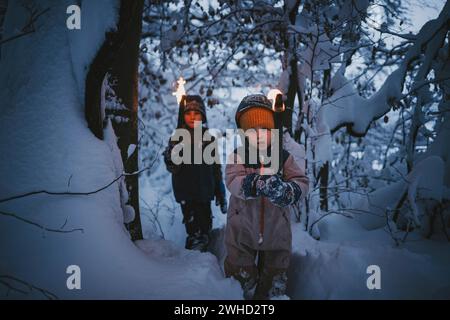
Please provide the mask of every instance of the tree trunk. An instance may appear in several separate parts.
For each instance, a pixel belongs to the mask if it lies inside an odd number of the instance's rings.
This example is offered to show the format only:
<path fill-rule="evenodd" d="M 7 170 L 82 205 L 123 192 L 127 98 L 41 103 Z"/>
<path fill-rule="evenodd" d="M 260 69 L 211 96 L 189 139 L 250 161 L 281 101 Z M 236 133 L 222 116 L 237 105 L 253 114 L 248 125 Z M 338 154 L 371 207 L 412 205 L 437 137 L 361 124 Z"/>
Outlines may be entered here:
<path fill-rule="evenodd" d="M 283 114 L 283 125 L 288 131 L 293 136 L 292 123 L 292 119 L 293 111 L 294 107 L 295 97 L 297 93 L 297 85 L 298 81 L 297 80 L 298 76 L 297 69 L 297 60 L 294 56 L 289 62 L 289 66 L 291 70 L 287 95 L 286 108 Z"/>
<path fill-rule="evenodd" d="M 320 186 L 320 206 L 321 210 L 326 211 L 328 211 L 328 189 L 329 167 L 329 163 L 328 161 L 320 168 L 319 172 Z"/>
<path fill-rule="evenodd" d="M 121 152 L 122 159 L 125 172 L 131 173 L 138 170 L 138 129 L 137 125 L 138 103 L 138 62 L 144 0 L 121 0 L 119 24 L 116 31 L 108 33 L 103 44 L 90 67 L 86 81 L 85 114 L 89 127 L 97 138 L 103 139 L 104 120 L 102 116 L 101 103 L 102 86 L 106 73 L 110 72 L 116 81 L 113 89 L 127 110 L 125 117 L 128 120 L 119 124 L 113 122 L 113 127 L 118 140 L 118 146 Z M 129 203 L 135 210 L 135 220 L 127 226 L 133 240 L 142 239 L 142 231 L 140 219 L 139 202 L 138 175 L 132 175 L 125 179 L 129 196 Z M 133 153 L 128 159 L 128 149 L 130 145 L 136 146 Z"/>
<path fill-rule="evenodd" d="M 292 123 L 292 119 L 295 97 L 297 92 L 298 80 L 297 59 L 295 53 L 295 35 L 293 35 L 286 33 L 285 38 L 285 58 L 286 56 L 285 66 L 290 69 L 290 73 L 288 90 L 287 95 L 286 108 L 283 114 L 283 125 L 288 131 L 293 136 Z M 288 13 L 290 23 L 295 26 L 296 17 L 297 17 L 300 1 L 297 1 L 295 5 L 292 7 Z M 289 10 L 286 6 L 284 10 Z"/>
<path fill-rule="evenodd" d="M 118 53 L 116 61 L 113 66 L 111 74 L 117 81 L 113 87 L 117 97 L 121 100 L 122 104 L 126 107 L 129 114 L 126 122 L 112 122 L 118 140 L 118 144 L 124 165 L 125 172 L 135 172 L 139 170 L 138 165 L 138 92 L 138 76 L 139 54 L 139 47 L 141 35 L 142 22 L 143 0 L 139 1 L 132 0 L 131 11 L 125 14 L 130 14 L 130 29 L 123 45 Z M 138 175 L 124 177 L 129 195 L 129 203 L 134 209 L 136 215 L 134 220 L 128 227 L 133 240 L 143 239 L 140 217 L 139 204 L 139 192 Z M 134 144 L 134 151 L 128 159 L 128 147 Z"/>
<path fill-rule="evenodd" d="M 319 171 L 320 187 L 320 208 L 324 211 L 328 211 L 328 192 L 329 170 L 329 163 L 327 160 L 322 166 Z M 322 94 L 322 104 L 324 99 L 329 97 L 329 92 L 331 77 L 331 71 L 332 70 L 328 69 L 324 71 L 323 83 Z"/>

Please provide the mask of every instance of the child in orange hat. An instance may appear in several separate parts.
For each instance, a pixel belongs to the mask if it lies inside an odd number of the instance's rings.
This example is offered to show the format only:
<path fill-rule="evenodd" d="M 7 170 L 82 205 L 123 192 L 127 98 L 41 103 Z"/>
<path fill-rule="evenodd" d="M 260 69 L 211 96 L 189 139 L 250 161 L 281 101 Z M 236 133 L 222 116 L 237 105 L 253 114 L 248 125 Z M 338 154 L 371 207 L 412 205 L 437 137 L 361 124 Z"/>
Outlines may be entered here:
<path fill-rule="evenodd" d="M 236 113 L 236 122 L 238 127 L 244 130 L 253 129 L 251 134 L 247 134 L 243 145 L 234 151 L 226 167 L 226 185 L 231 194 L 229 204 L 225 238 L 227 253 L 224 265 L 225 275 L 234 277 L 242 284 L 245 299 L 265 299 L 285 294 L 287 277 L 286 273 L 290 262 L 292 236 L 290 222 L 290 216 L 293 209 L 292 205 L 305 197 L 308 191 L 308 179 L 303 171 L 296 163 L 293 158 L 287 151 L 283 150 L 281 158 L 282 174 L 268 170 L 270 164 L 257 162 L 253 165 L 247 158 L 241 159 L 242 154 L 247 155 L 252 148 L 259 152 L 264 149 L 269 153 L 271 145 L 271 130 L 275 129 L 274 115 L 271 102 L 263 94 L 246 96 L 240 104 Z"/>

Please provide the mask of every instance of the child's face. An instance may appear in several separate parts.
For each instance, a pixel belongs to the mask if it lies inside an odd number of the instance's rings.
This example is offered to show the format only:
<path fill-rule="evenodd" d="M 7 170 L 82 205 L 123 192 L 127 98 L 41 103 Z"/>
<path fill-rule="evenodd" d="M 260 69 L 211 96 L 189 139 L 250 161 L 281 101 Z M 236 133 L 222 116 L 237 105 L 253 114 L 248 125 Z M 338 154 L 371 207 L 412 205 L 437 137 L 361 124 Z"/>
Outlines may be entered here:
<path fill-rule="evenodd" d="M 202 119 L 202 115 L 201 113 L 197 111 L 192 110 L 184 113 L 184 121 L 189 128 L 192 129 L 196 126 L 200 124 L 201 124 Z"/>
<path fill-rule="evenodd" d="M 264 128 L 260 127 L 256 127 L 258 128 L 251 129 L 245 132 L 250 144 L 254 147 L 260 149 L 265 150 L 269 148 L 271 144 L 271 130 L 269 129 Z"/>

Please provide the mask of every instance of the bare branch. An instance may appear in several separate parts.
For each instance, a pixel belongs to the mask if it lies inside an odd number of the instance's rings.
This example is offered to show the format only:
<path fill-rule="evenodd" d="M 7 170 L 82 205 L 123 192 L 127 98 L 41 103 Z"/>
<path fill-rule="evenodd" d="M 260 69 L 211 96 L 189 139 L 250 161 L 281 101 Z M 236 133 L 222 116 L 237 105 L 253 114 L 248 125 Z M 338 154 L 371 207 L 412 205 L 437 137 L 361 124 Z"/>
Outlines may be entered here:
<path fill-rule="evenodd" d="M 30 15 L 29 19 L 27 23 L 22 29 L 21 33 L 2 40 L 0 41 L 0 45 L 2 45 L 6 43 L 22 37 L 35 32 L 36 31 L 35 24 L 39 17 L 43 15 L 51 9 L 49 8 L 48 8 L 38 13 L 34 10 L 29 9 L 28 11 L 30 11 Z"/>
<path fill-rule="evenodd" d="M 34 291 L 37 291 L 43 295 L 49 300 L 57 300 L 58 298 L 56 295 L 45 289 L 40 288 L 25 281 L 9 275 L 4 275 L 0 274 L 0 284 L 4 285 L 8 290 L 8 292 L 11 291 L 15 291 L 26 295 L 30 294 Z M 11 283 L 15 281 L 16 285 L 21 285 L 25 287 L 25 289 L 18 288 Z"/>
<path fill-rule="evenodd" d="M 53 232 L 58 233 L 72 233 L 78 231 L 79 231 L 84 234 L 84 229 L 80 228 L 77 228 L 69 230 L 63 230 L 67 222 L 67 219 L 66 221 L 60 229 L 55 229 L 46 227 L 38 223 L 19 216 L 13 213 L 6 212 L 4 211 L 0 211 L 0 215 L 7 216 L 37 227 L 45 231 Z"/>
<path fill-rule="evenodd" d="M 102 187 L 92 191 L 84 192 L 56 192 L 44 190 L 30 192 L 2 199 L 0 199 L 0 203 L 4 203 L 10 201 L 19 199 L 27 197 L 34 195 L 43 194 L 60 196 L 65 195 L 86 196 L 98 193 L 108 188 L 123 177 L 127 176 L 131 176 L 138 175 L 143 172 L 151 169 L 156 161 L 157 157 L 156 156 L 151 165 L 147 167 L 132 173 L 125 173 L 125 172 L 121 174 L 109 183 Z"/>

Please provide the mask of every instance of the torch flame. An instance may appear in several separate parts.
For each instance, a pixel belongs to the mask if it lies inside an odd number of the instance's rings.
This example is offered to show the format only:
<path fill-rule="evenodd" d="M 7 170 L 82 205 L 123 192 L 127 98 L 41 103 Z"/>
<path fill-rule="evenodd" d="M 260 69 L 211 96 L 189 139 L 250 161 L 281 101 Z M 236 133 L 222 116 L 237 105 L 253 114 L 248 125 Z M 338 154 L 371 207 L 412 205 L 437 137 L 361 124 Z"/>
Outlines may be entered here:
<path fill-rule="evenodd" d="M 178 105 L 181 102 L 183 95 L 186 95 L 186 93 L 184 85 L 187 82 L 182 78 L 184 77 L 180 77 L 177 81 L 177 87 L 176 91 L 171 94 L 176 97 Z"/>
<path fill-rule="evenodd" d="M 268 92 L 267 97 L 270 101 L 271 99 L 272 105 L 272 110 L 277 111 L 275 110 L 276 108 L 275 104 L 276 102 L 276 98 L 278 94 L 282 94 L 282 92 L 278 89 L 272 89 Z M 283 103 L 283 111 L 285 107 Z"/>

